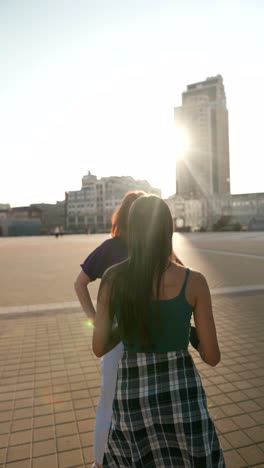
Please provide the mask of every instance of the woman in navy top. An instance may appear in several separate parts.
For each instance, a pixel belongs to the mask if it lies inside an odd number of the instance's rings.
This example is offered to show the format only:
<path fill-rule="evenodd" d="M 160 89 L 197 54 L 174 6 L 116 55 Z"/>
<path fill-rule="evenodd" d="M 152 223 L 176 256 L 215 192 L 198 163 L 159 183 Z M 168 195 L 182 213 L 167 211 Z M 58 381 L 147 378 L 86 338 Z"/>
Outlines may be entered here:
<path fill-rule="evenodd" d="M 128 260 L 108 269 L 104 275 L 99 289 L 93 343 L 93 350 L 98 357 L 108 352 L 120 342 L 124 344 L 125 349 L 119 364 L 111 424 L 102 467 L 124 467 L 173 468 L 177 467 L 212 468 L 223 468 L 225 464 L 222 450 L 207 405 L 206 398 L 199 374 L 187 349 L 189 340 L 191 317 L 193 313 L 199 340 L 198 350 L 203 361 L 214 367 L 220 360 L 220 356 L 208 285 L 202 274 L 188 269 L 171 260 L 173 228 L 171 214 L 165 202 L 157 196 L 144 196 L 136 200 L 130 210 L 128 229 Z"/>
<path fill-rule="evenodd" d="M 127 248 L 127 223 L 129 210 L 134 201 L 139 197 L 146 193 L 142 191 L 128 192 L 122 201 L 120 206 L 115 212 L 112 217 L 112 221 L 111 238 L 107 239 L 88 256 L 81 265 L 82 269 L 75 282 L 75 289 L 81 305 L 89 320 L 94 321 L 95 313 L 95 309 L 89 293 L 89 283 L 103 276 L 105 270 L 111 266 L 120 262 L 127 258 L 128 253 Z M 123 344 L 120 343 L 101 359 L 101 392 L 96 414 L 94 437 L 94 441 L 95 467 L 100 467 L 102 463 L 105 446 L 110 426 L 112 411 L 112 405 L 115 389 L 118 363 L 123 353 Z"/>

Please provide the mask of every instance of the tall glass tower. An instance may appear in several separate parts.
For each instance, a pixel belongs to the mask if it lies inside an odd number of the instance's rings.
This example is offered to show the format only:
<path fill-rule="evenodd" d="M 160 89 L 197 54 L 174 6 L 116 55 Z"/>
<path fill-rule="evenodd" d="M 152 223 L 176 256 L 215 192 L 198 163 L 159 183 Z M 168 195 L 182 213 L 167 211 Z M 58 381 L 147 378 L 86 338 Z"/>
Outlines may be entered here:
<path fill-rule="evenodd" d="M 206 197 L 212 194 L 225 194 L 230 193 L 229 145 L 228 128 L 228 111 L 226 105 L 226 99 L 222 75 L 208 78 L 204 81 L 188 85 L 187 90 L 182 93 L 182 106 L 175 108 L 174 112 L 175 116 L 175 123 L 177 127 L 183 129 L 188 138 L 188 143 L 182 154 L 178 155 L 176 163 L 176 190 L 177 194 L 194 198 L 205 196 Z"/>

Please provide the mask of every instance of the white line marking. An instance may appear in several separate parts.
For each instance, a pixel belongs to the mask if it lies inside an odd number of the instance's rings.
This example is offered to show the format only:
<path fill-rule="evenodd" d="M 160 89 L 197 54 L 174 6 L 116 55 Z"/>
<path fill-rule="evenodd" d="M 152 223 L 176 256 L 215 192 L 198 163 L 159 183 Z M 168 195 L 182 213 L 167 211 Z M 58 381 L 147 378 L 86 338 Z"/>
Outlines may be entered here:
<path fill-rule="evenodd" d="M 33 313 L 52 310 L 75 309 L 79 309 L 81 312 L 81 307 L 78 301 L 74 301 L 70 302 L 54 303 L 18 306 L 14 306 L 0 307 L 0 315 L 16 313 L 35 312 Z M 214 288 L 210 289 L 212 296 L 225 295 L 235 293 L 251 292 L 264 291 L 264 284 L 257 284 L 253 285 L 247 285 L 226 287 Z"/>
<path fill-rule="evenodd" d="M 210 289 L 212 296 L 223 295 L 235 293 L 251 292 L 264 291 L 264 284 L 257 284 L 253 285 L 246 285 L 230 287 L 226 287 L 214 288 Z"/>
<path fill-rule="evenodd" d="M 236 252 L 232 252 L 223 250 L 210 249 L 204 248 L 199 248 L 197 249 L 205 252 L 214 253 L 221 255 L 236 256 L 245 257 L 256 258 L 254 259 L 264 260 L 264 256 L 260 255 L 250 254 Z"/>
<path fill-rule="evenodd" d="M 51 310 L 59 310 L 73 308 L 80 308 L 81 311 L 81 307 L 80 304 L 78 301 L 76 301 L 71 302 L 54 303 L 40 304 L 27 305 L 19 306 L 14 306 L 0 307 L 0 314 L 13 313 L 34 312 L 41 312 Z"/>

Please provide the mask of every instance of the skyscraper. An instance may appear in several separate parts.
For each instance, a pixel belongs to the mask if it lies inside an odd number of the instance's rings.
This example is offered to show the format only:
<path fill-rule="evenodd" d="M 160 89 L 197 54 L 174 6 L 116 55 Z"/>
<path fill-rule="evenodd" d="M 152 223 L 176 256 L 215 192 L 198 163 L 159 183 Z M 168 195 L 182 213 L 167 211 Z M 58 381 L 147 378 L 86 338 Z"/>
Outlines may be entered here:
<path fill-rule="evenodd" d="M 178 128 L 183 128 L 188 140 L 188 145 L 182 153 L 177 159 L 176 166 L 176 172 L 177 194 L 185 196 L 198 197 L 204 196 L 208 197 L 212 194 L 219 194 L 230 193 L 229 149 L 228 126 L 228 111 L 226 105 L 226 99 L 222 75 L 208 78 L 204 81 L 188 85 L 186 91 L 182 93 L 182 106 L 175 109 L 175 123 Z"/>

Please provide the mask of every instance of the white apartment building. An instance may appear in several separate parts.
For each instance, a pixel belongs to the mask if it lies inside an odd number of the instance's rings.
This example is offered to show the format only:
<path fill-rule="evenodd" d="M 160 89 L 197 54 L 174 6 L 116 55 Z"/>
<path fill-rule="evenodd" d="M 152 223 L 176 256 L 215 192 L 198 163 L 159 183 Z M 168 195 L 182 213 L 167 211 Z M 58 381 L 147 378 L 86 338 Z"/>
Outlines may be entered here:
<path fill-rule="evenodd" d="M 142 190 L 148 193 L 152 193 L 160 196 L 161 193 L 159 189 L 152 187 L 146 180 L 136 180 L 129 176 L 119 176 L 103 177 L 99 179 L 89 171 L 87 175 L 83 176 L 82 181 L 82 186 L 80 190 L 67 192 L 65 194 L 65 207 L 66 229 L 81 232 L 105 232 L 110 230 L 111 224 L 111 218 L 114 211 L 120 204 L 124 196 L 128 191 L 137 190 Z"/>

